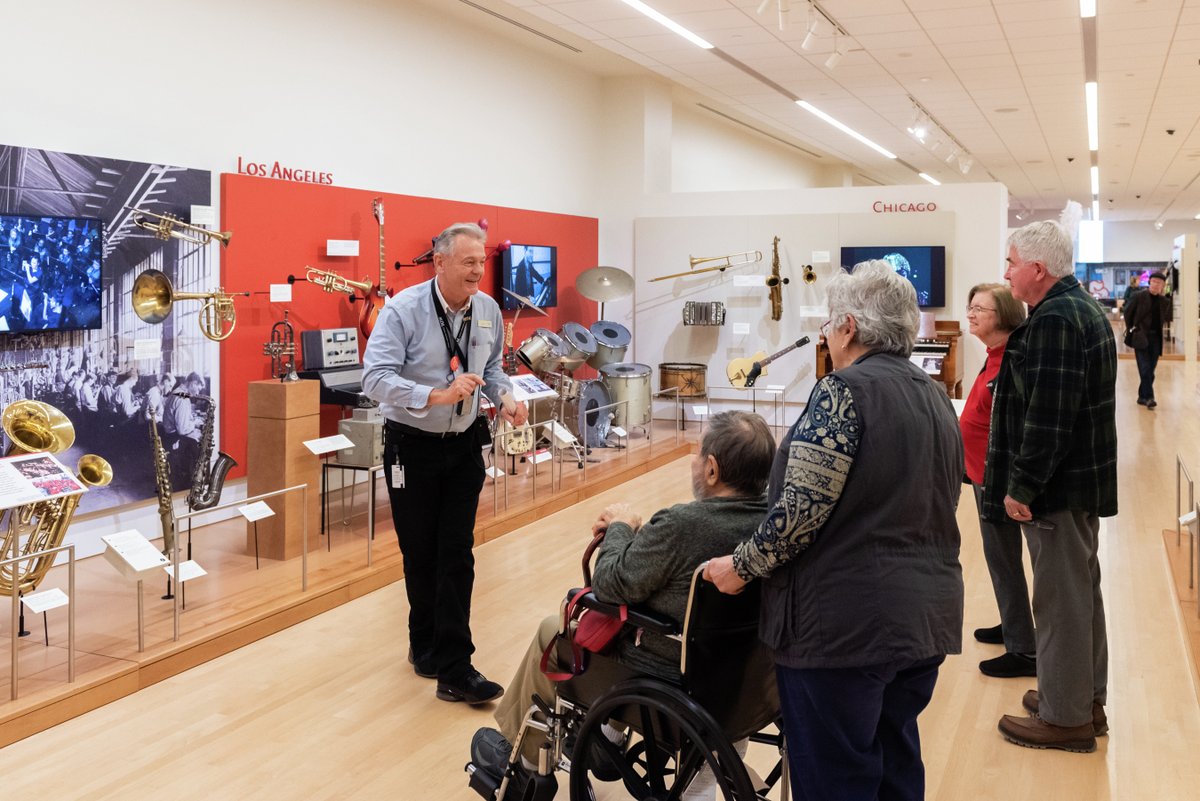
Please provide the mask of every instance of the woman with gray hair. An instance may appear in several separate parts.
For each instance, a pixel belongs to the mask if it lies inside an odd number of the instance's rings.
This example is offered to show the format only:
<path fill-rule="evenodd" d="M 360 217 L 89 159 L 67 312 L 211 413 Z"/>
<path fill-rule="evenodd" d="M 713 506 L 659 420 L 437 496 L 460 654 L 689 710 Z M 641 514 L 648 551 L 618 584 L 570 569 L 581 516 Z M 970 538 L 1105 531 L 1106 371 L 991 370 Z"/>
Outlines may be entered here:
<path fill-rule="evenodd" d="M 930 699 L 944 655 L 961 651 L 963 596 L 956 511 L 963 473 L 962 444 L 955 413 L 943 389 L 909 361 L 919 323 L 915 289 L 885 262 L 872 260 L 834 278 L 828 288 L 829 321 L 821 327 L 836 371 L 821 380 L 776 454 L 768 492 L 769 512 L 753 536 L 730 555 L 710 562 L 706 575 L 725 592 L 736 592 L 756 577 L 764 581 L 759 636 L 773 649 L 795 791 L 797 799 L 924 799 L 924 781 L 917 718 Z"/>

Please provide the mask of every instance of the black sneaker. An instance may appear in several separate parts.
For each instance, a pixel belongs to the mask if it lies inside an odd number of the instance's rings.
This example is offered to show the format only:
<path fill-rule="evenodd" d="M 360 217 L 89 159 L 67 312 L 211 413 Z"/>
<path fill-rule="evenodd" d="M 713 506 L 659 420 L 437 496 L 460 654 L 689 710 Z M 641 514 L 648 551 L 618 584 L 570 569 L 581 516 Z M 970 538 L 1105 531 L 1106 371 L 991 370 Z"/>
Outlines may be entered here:
<path fill-rule="evenodd" d="M 1145 406 L 1149 402 L 1145 399 L 1140 398 L 1137 400 L 1137 404 Z"/>
<path fill-rule="evenodd" d="M 510 761 L 512 752 L 512 745 L 499 731 L 493 728 L 484 727 L 479 729 L 473 737 L 471 744 L 471 762 L 478 768 L 486 771 L 496 777 L 502 776 Z"/>
<path fill-rule="evenodd" d="M 998 625 L 988 628 L 979 628 L 974 631 L 974 638 L 979 642 L 987 644 L 1003 644 L 1002 625 Z"/>
<path fill-rule="evenodd" d="M 1152 409 L 1157 407 L 1157 401 L 1152 398 L 1147 400 L 1145 404 L 1147 408 Z"/>
<path fill-rule="evenodd" d="M 413 649 L 410 647 L 408 653 L 408 663 L 413 666 L 416 675 L 423 678 L 437 678 L 437 670 L 425 660 L 415 660 Z"/>
<path fill-rule="evenodd" d="M 998 657 L 980 662 L 979 669 L 985 675 L 1001 678 L 1032 677 L 1037 677 L 1036 658 L 1009 652 Z"/>
<path fill-rule="evenodd" d="M 436 691 L 436 697 L 442 700 L 453 702 L 464 702 L 471 705 L 487 703 L 500 698 L 505 690 L 497 683 L 488 680 L 478 671 L 471 667 L 464 675 L 462 679 L 455 681 L 444 681 L 439 679 Z"/>

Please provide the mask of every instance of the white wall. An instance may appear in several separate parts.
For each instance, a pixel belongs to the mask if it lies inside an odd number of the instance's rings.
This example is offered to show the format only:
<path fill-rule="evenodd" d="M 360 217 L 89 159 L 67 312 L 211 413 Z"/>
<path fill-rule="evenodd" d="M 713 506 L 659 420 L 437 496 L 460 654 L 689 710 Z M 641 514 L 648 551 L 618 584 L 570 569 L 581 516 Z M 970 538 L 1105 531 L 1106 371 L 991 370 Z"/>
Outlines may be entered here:
<path fill-rule="evenodd" d="M 1104 221 L 1104 258 L 1106 262 L 1123 262 L 1170 261 L 1175 238 L 1182 234 L 1200 235 L 1200 221 L 1166 221 L 1161 230 L 1156 230 L 1150 221 Z"/>

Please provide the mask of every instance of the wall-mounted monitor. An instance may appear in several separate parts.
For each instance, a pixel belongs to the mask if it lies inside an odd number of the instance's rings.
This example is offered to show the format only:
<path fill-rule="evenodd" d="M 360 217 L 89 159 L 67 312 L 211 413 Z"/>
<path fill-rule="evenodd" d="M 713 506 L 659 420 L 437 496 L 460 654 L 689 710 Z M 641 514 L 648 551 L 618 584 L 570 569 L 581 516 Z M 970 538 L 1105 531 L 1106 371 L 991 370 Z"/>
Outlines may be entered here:
<path fill-rule="evenodd" d="M 557 250 L 555 246 L 513 244 L 502 252 L 500 274 L 502 288 L 528 298 L 538 307 L 553 307 L 557 305 L 556 283 L 557 279 Z M 521 307 L 521 303 L 506 292 L 501 292 L 503 310 L 515 310 Z"/>
<path fill-rule="evenodd" d="M 103 235 L 101 221 L 95 218 L 0 214 L 0 332 L 20 332 L 95 329 L 101 326 L 101 281 L 103 258 Z"/>
<path fill-rule="evenodd" d="M 945 306 L 945 246 L 856 246 L 841 248 L 841 263 L 848 269 L 861 262 L 876 259 L 887 261 L 894 270 L 912 283 L 916 291 L 919 307 L 924 308 L 939 308 Z"/>

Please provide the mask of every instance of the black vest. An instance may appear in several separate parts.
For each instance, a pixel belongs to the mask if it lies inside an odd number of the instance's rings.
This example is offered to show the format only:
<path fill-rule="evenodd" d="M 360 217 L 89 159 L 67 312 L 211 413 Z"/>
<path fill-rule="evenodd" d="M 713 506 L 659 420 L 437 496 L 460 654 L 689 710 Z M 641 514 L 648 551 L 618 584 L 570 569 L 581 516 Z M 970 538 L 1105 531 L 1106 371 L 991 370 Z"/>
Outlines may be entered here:
<path fill-rule="evenodd" d="M 920 660 L 961 651 L 963 585 L 959 560 L 959 533 L 955 515 L 963 478 L 963 448 L 955 413 L 944 391 L 910 362 L 895 354 L 871 353 L 836 373 L 850 388 L 862 432 L 859 447 L 839 502 L 809 548 L 765 578 L 760 633 L 780 664 L 795 668 L 838 668 Z M 779 451 L 772 471 L 770 495 L 772 504 L 778 497 L 786 469 L 789 436 Z"/>

